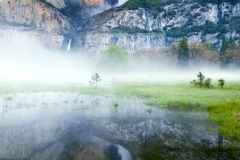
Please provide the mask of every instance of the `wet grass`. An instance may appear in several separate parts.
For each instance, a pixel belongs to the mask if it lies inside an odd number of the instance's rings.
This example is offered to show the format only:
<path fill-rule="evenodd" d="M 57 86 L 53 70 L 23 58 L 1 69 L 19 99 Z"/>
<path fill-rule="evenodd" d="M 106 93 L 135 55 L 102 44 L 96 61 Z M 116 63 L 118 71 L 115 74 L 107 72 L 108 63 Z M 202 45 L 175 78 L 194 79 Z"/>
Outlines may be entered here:
<path fill-rule="evenodd" d="M 142 160 L 146 160 L 173 159 L 193 159 L 197 160 L 204 159 L 208 156 L 208 159 L 238 159 L 240 156 L 240 152 L 238 148 L 234 147 L 229 147 L 225 148 L 221 147 L 215 147 L 209 148 L 209 146 L 208 145 L 204 145 L 196 147 L 187 147 L 179 145 L 178 147 L 173 147 L 170 145 L 166 145 L 169 143 L 166 141 L 162 140 L 158 140 L 156 141 L 152 141 L 143 143 L 142 147 L 139 152 L 138 155 Z"/>
<path fill-rule="evenodd" d="M 3 100 L 10 101 L 12 100 L 12 97 L 7 97 Z"/>
<path fill-rule="evenodd" d="M 220 124 L 220 132 L 224 135 L 231 138 L 231 139 L 235 139 L 239 141 L 240 141 L 240 122 L 237 117 L 237 116 L 234 115 L 234 111 L 236 110 L 240 110 L 240 103 L 232 102 L 226 102 L 228 103 L 212 104 L 211 104 L 207 106 L 207 111 L 208 109 L 210 119 Z"/>
<path fill-rule="evenodd" d="M 240 141 L 240 122 L 234 114 L 234 111 L 240 111 L 240 82 L 231 82 L 226 85 L 224 89 L 217 87 L 211 89 L 205 88 L 194 87 L 187 83 L 183 84 L 157 84 L 148 83 L 150 84 L 142 83 L 137 83 L 119 84 L 116 94 L 129 96 L 134 95 L 140 98 L 146 99 L 146 104 L 155 106 L 163 108 L 183 110 L 189 111 L 190 110 L 207 110 L 209 114 L 209 118 L 219 124 L 221 134 L 232 139 Z"/>
<path fill-rule="evenodd" d="M 114 105 L 115 109 L 116 108 L 119 106 L 117 102 L 115 102 Z"/>
<path fill-rule="evenodd" d="M 207 110 L 209 114 L 209 118 L 219 124 L 221 133 L 225 136 L 236 140 L 240 141 L 240 121 L 237 121 L 237 117 L 233 114 L 236 110 L 240 111 L 240 82 L 227 82 L 223 89 L 214 84 L 213 83 L 214 87 L 210 89 L 191 86 L 189 82 L 176 84 L 151 83 L 141 82 L 136 83 L 131 82 L 113 83 L 111 86 L 95 88 L 87 86 L 76 84 L 56 84 L 30 83 L 26 82 L 16 83 L 9 82 L 5 83 L 0 83 L 0 95 L 23 92 L 25 93 L 32 92 L 44 92 L 48 91 L 67 92 L 77 92 L 80 94 L 101 95 L 110 96 L 112 95 L 128 97 L 135 97 L 145 99 L 145 102 L 147 105 L 176 110 L 183 110 L 187 111 L 196 110 Z"/>

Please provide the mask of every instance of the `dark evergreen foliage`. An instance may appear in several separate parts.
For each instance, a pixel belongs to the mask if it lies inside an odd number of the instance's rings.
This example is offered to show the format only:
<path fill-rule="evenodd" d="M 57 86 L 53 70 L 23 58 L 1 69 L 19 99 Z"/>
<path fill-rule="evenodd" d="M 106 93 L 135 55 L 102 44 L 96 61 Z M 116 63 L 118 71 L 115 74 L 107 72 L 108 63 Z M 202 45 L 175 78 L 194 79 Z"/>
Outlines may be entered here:
<path fill-rule="evenodd" d="M 204 34 L 209 34 L 216 33 L 218 30 L 214 23 L 209 21 L 205 21 L 207 22 L 204 25 L 200 26 L 187 26 L 188 24 L 184 25 L 186 26 L 180 27 L 173 27 L 170 29 L 166 31 L 166 35 L 169 37 L 174 37 L 174 38 L 187 36 L 189 33 L 200 32 L 202 31 Z"/>
<path fill-rule="evenodd" d="M 122 32 L 130 34 L 139 33 L 149 33 L 151 32 L 144 29 L 142 29 L 138 27 L 132 27 L 132 28 L 125 26 L 117 26 L 119 27 L 112 28 L 110 31 L 114 33 L 117 33 Z"/>
<path fill-rule="evenodd" d="M 219 79 L 218 82 L 218 87 L 219 85 L 222 89 L 225 84 L 225 80 L 223 79 Z"/>
<path fill-rule="evenodd" d="M 190 60 L 189 51 L 187 39 L 185 36 L 180 42 L 179 45 L 179 49 L 177 55 L 178 53 L 178 65 L 183 68 L 187 68 L 189 64 L 189 58 Z"/>

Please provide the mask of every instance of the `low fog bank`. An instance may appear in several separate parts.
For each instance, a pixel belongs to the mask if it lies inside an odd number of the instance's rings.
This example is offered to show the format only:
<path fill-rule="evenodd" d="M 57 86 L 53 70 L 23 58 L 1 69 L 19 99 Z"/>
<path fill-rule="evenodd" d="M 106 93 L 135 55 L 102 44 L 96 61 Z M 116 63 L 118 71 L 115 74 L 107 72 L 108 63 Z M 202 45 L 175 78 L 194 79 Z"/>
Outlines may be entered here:
<path fill-rule="evenodd" d="M 238 70 L 230 70 L 212 69 L 208 69 L 203 69 L 182 70 L 178 69 L 172 70 L 167 69 L 157 70 L 159 71 L 153 70 L 149 70 L 149 72 L 137 72 L 131 71 L 123 75 L 117 75 L 113 78 L 117 81 L 124 82 L 124 81 L 131 82 L 161 82 L 166 84 L 169 83 L 173 84 L 184 83 L 188 83 L 194 79 L 197 79 L 197 74 L 201 71 L 205 77 L 206 78 L 211 78 L 213 83 L 217 82 L 219 78 L 220 79 L 223 78 L 224 80 L 231 81 L 236 81 L 240 82 L 240 71 Z"/>
<path fill-rule="evenodd" d="M 31 45 L 20 44 L 13 42 L 9 42 L 1 39 L 0 42 L 2 46 L 0 53 L 1 56 L 0 61 L 0 80 L 27 80 L 50 81 L 72 81 L 83 80 L 85 77 L 90 76 L 91 70 L 91 64 L 85 60 L 88 58 L 84 58 L 83 54 L 72 54 L 69 52 L 62 52 L 54 50 L 47 49 L 45 48 L 35 40 L 31 40 Z"/>
<path fill-rule="evenodd" d="M 190 69 L 180 69 L 172 66 L 171 63 L 164 64 L 159 68 L 152 68 L 151 63 L 143 63 L 139 64 L 136 62 L 128 71 L 116 72 L 111 72 L 102 70 L 97 66 L 96 57 L 91 57 L 94 55 L 89 55 L 84 53 L 67 51 L 56 51 L 45 48 L 35 40 L 31 40 L 31 45 L 23 43 L 10 42 L 0 39 L 2 45 L 0 53 L 0 81 L 44 81 L 56 83 L 68 82 L 81 83 L 88 85 L 88 83 L 94 73 L 98 73 L 101 77 L 102 81 L 99 84 L 103 84 L 116 81 L 149 82 L 171 82 L 169 83 L 187 82 L 197 78 L 198 71 L 200 71 L 204 74 L 206 78 L 211 78 L 213 82 L 217 82 L 218 79 L 222 78 L 226 80 L 236 81 L 240 81 L 240 69 L 223 70 L 218 67 L 210 67 Z"/>

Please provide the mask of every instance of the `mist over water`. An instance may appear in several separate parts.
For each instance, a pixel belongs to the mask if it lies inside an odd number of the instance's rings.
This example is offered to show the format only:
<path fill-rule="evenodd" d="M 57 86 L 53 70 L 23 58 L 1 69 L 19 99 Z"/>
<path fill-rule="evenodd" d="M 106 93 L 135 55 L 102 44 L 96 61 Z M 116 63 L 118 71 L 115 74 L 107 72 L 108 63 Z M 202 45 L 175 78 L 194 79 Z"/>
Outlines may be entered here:
<path fill-rule="evenodd" d="M 0 148 L 1 153 L 0 158 L 10 158 L 18 159 L 30 157 L 33 159 L 60 159 L 59 158 L 66 159 L 71 156 L 83 159 L 87 159 L 93 155 L 92 153 L 104 155 L 109 159 L 115 159 L 112 157 L 121 157 L 121 160 L 137 160 L 132 155 L 137 154 L 132 152 L 140 149 L 144 142 L 148 141 L 161 139 L 167 142 L 162 145 L 168 147 L 168 139 L 171 146 L 178 147 L 184 150 L 177 150 L 181 160 L 185 155 L 184 148 L 197 148 L 202 145 L 212 144 L 207 147 L 212 148 L 217 147 L 218 138 L 217 136 L 218 130 L 216 125 L 204 119 L 206 113 L 191 112 L 187 113 L 170 111 L 153 107 L 149 110 L 149 106 L 146 106 L 143 101 L 135 98 L 123 98 L 112 96 L 107 97 L 103 96 L 83 95 L 76 93 L 52 92 L 40 92 L 38 93 L 23 93 L 0 95 L 0 103 L 1 107 L 0 118 L 0 139 L 1 143 Z M 189 155 L 193 160 L 197 156 L 208 157 L 203 151 L 197 152 L 193 152 Z M 211 126 L 215 132 L 210 132 L 206 129 Z M 119 105 L 117 108 L 112 105 L 115 100 Z M 128 146 L 134 144 L 132 148 L 136 148 L 131 151 Z M 11 96 L 11 100 L 5 100 Z M 161 154 L 166 151 L 160 150 Z"/>
<path fill-rule="evenodd" d="M 2 45 L 0 53 L 0 80 L 34 80 L 43 81 L 66 82 L 71 82 L 88 83 L 94 73 L 99 73 L 103 82 L 116 80 L 121 81 L 151 81 L 174 82 L 188 82 L 196 78 L 196 74 L 200 71 L 207 77 L 211 78 L 214 82 L 221 78 L 235 81 L 240 79 L 240 70 L 238 69 L 226 70 L 220 69 L 220 67 L 207 67 L 181 70 L 168 63 L 169 64 L 164 64 L 158 69 L 152 67 L 151 63 L 141 64 L 136 63 L 133 61 L 129 70 L 122 72 L 111 72 L 100 69 L 97 65 L 97 55 L 89 55 L 86 53 L 78 51 L 71 52 L 69 42 L 67 48 L 63 51 L 49 49 L 44 47 L 34 39 L 26 39 L 11 41 L 0 39 Z"/>

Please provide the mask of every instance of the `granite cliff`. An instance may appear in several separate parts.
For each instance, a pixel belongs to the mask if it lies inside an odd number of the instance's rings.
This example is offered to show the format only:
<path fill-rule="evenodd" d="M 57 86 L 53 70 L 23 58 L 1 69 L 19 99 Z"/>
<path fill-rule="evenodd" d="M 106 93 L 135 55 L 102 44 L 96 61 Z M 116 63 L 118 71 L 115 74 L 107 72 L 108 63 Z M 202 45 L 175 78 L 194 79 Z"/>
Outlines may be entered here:
<path fill-rule="evenodd" d="M 9 40 L 14 39 L 14 37 L 18 37 L 19 33 L 27 36 L 31 36 L 35 37 L 40 40 L 43 44 L 47 45 L 52 48 L 59 48 L 63 45 L 64 35 L 73 32 L 74 30 L 70 24 L 70 19 L 62 14 L 54 7 L 50 7 L 44 3 L 34 0 L 17 0 L 19 1 L 11 0 L 8 1 L 2 0 L 0 2 L 0 36 L 5 38 Z"/>
<path fill-rule="evenodd" d="M 103 7 L 107 4 L 109 6 L 114 5 L 115 1 L 107 2 L 99 0 L 100 1 L 75 0 L 71 1 L 57 0 L 11 0 L 8 1 L 4 0 L 0 0 L 0 36 L 7 40 L 12 40 L 17 37 L 25 38 L 21 40 L 31 39 L 30 36 L 35 38 L 46 46 L 52 48 L 62 48 L 66 39 L 69 35 L 74 34 L 77 29 L 87 20 L 84 19 L 91 17 L 94 12 L 97 8 L 96 14 L 100 11 L 108 9 L 110 7 Z M 28 41 L 31 43 L 31 40 Z"/>
<path fill-rule="evenodd" d="M 130 52 L 133 53 L 144 48 L 148 49 L 152 48 L 157 49 L 167 47 L 172 43 L 181 40 L 184 36 L 188 37 L 188 41 L 190 44 L 197 43 L 201 43 L 207 40 L 215 44 L 215 46 L 219 48 L 222 42 L 221 38 L 224 36 L 228 38 L 232 37 L 235 41 L 239 41 L 239 26 L 237 25 L 240 14 L 240 3 L 235 3 L 225 2 L 220 4 L 208 3 L 191 2 L 173 3 L 164 5 L 160 10 L 150 10 L 146 8 L 128 9 L 126 4 L 131 2 L 127 2 L 125 5 L 109 10 L 97 15 L 93 16 L 84 28 L 84 33 L 81 33 L 79 37 L 83 37 L 85 38 L 80 38 L 79 45 L 88 50 L 94 49 L 95 47 L 103 51 L 105 46 L 114 45 L 119 45 Z M 95 46 L 93 41 L 100 43 Z M 85 45 L 90 43 L 93 45 Z M 99 35 L 104 34 L 104 37 Z"/>
<path fill-rule="evenodd" d="M 7 38 L 13 37 L 21 31 L 24 32 L 24 35 L 37 37 L 42 43 L 51 48 L 62 48 L 66 49 L 66 45 L 72 38 L 72 46 L 77 50 L 83 50 L 95 53 L 100 53 L 106 49 L 109 45 L 118 45 L 131 53 L 135 53 L 139 50 L 146 49 L 159 49 L 167 47 L 172 43 L 181 40 L 184 36 L 188 37 L 189 44 L 197 43 L 201 43 L 208 40 L 215 44 L 216 47 L 220 48 L 222 41 L 222 37 L 232 38 L 237 42 L 239 41 L 240 29 L 239 25 L 240 17 L 240 3 L 235 2 L 207 3 L 199 1 L 157 1 L 151 0 L 147 1 L 133 0 L 129 1 L 119 7 L 120 2 L 116 0 L 97 0 L 93 1 L 83 0 L 74 0 L 70 1 L 62 0 L 10 0 L 8 1 L 0 0 L 0 36 Z"/>

